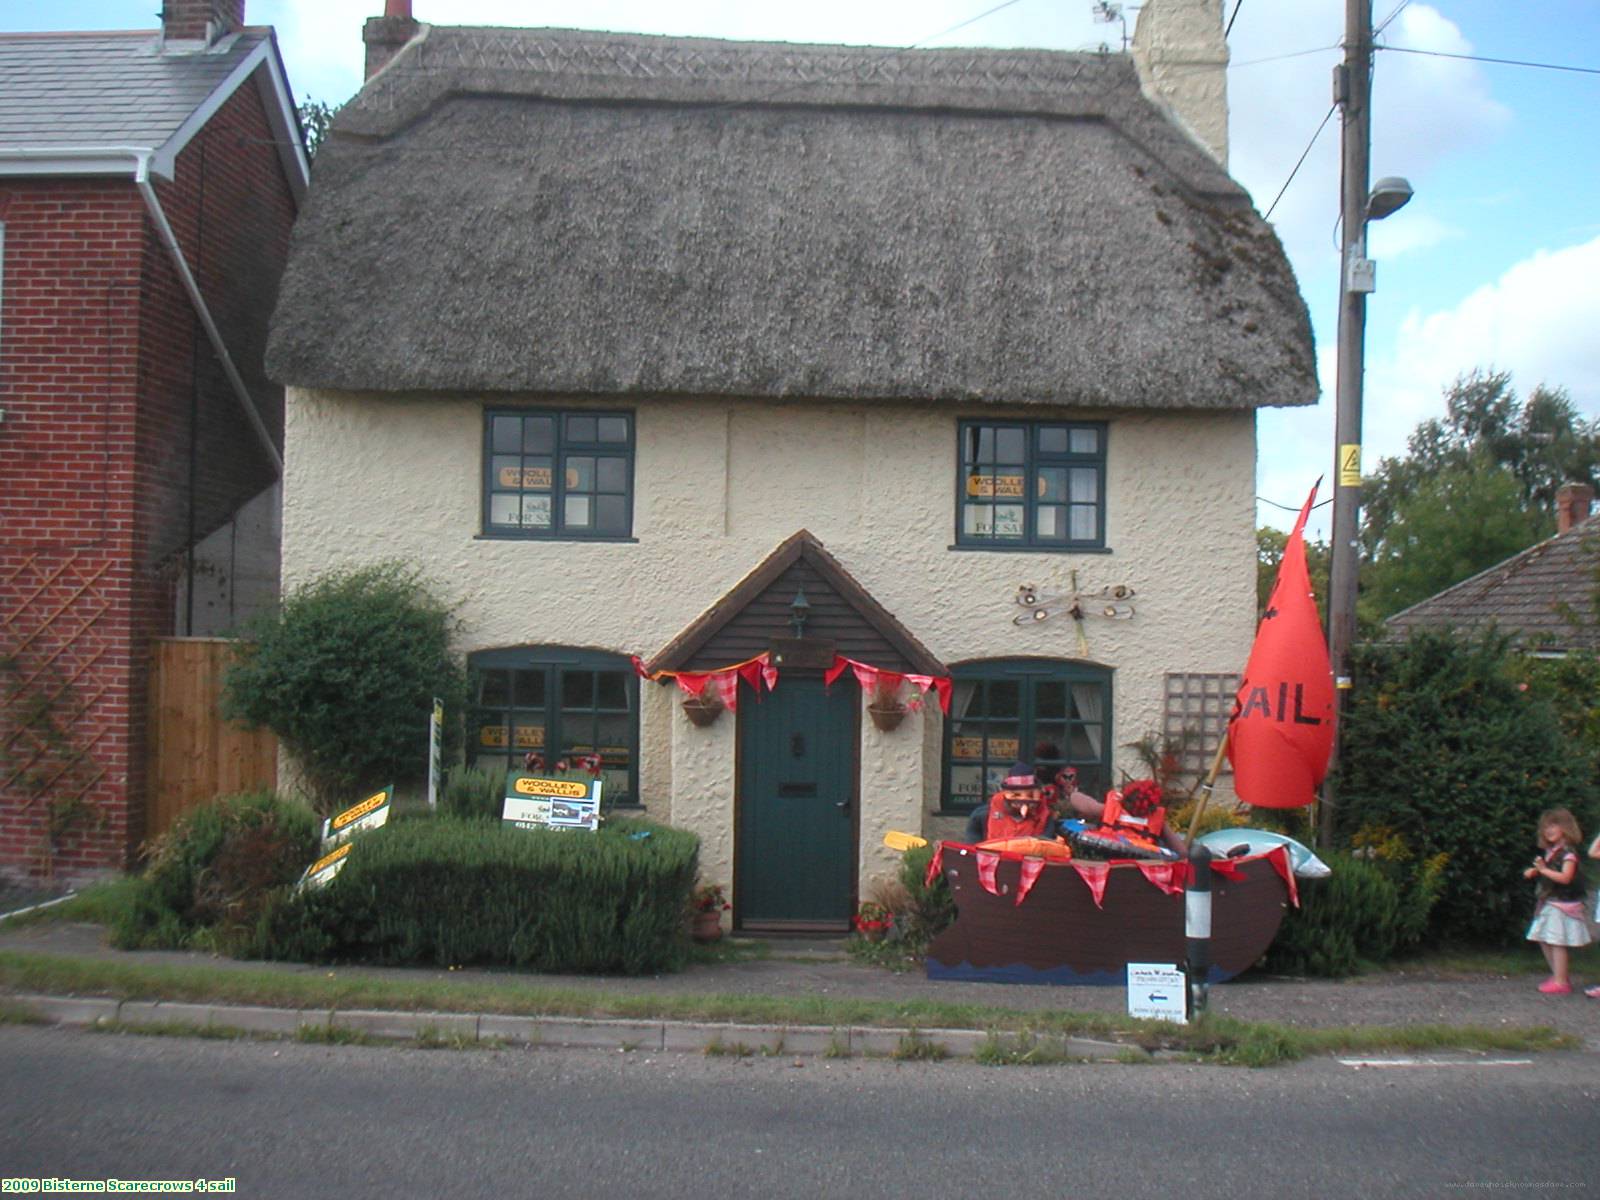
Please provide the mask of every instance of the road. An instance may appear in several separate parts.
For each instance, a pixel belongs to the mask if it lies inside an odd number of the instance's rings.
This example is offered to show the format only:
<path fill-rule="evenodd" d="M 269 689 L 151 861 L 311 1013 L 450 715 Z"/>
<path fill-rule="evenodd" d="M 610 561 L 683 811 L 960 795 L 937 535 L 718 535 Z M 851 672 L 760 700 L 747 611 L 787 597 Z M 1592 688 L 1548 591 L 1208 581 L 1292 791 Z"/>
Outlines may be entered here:
<path fill-rule="evenodd" d="M 191 1039 L 0 1026 L 0 1173 L 8 1178 L 235 1179 L 238 1197 L 311 1200 L 327 1197 L 935 1197 L 948 1195 L 1146 1197 L 1438 1197 L 1507 1190 L 1600 1191 L 1600 1056 L 1557 1053 L 1506 1066 L 1451 1055 L 1453 1065 L 1351 1066 L 1329 1059 L 1258 1071 L 1177 1064 L 986 1067 L 973 1064 L 812 1058 L 745 1058 L 528 1049 L 452 1050 Z"/>

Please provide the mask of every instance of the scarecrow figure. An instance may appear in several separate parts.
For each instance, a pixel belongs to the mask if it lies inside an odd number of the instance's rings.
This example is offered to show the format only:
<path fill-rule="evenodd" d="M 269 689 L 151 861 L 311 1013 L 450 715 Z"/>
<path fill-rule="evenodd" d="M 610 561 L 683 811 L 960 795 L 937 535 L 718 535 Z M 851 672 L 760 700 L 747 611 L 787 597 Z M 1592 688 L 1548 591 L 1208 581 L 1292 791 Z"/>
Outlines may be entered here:
<path fill-rule="evenodd" d="M 1104 804 L 1085 798 L 1089 803 L 1073 805 L 1080 816 L 1063 822 L 1066 837 L 1078 853 L 1090 858 L 1162 858 L 1170 861 L 1188 856 L 1184 838 L 1165 825 L 1164 792 L 1153 778 L 1130 781 L 1122 789 L 1109 791 Z"/>
<path fill-rule="evenodd" d="M 986 805 L 976 808 L 968 822 L 967 837 L 973 843 L 1021 838 L 1051 838 L 1054 834 L 1053 789 L 1042 786 L 1032 767 L 1020 761 L 1012 766 L 1003 780 L 1001 790 L 992 795 Z"/>

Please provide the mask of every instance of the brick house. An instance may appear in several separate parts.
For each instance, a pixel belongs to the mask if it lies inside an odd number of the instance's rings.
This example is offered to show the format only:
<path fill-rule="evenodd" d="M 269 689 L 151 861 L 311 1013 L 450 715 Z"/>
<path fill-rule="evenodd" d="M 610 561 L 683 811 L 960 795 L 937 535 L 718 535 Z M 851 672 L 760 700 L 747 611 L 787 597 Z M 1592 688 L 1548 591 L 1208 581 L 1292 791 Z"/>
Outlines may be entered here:
<path fill-rule="evenodd" d="M 1585 483 L 1564 483 L 1556 494 L 1556 534 L 1385 619 L 1385 633 L 1389 639 L 1402 640 L 1416 630 L 1450 630 L 1471 636 L 1493 629 L 1510 637 L 1519 651 L 1541 657 L 1563 657 L 1571 652 L 1600 652 L 1600 524 L 1593 516 L 1594 489 Z"/>
<path fill-rule="evenodd" d="M 532 753 L 600 752 L 607 798 L 700 834 L 702 873 L 731 887 L 739 929 L 844 929 L 856 900 L 895 865 L 886 831 L 954 834 L 1017 757 L 1073 766 L 1095 792 L 1142 768 L 1130 744 L 1167 727 L 1220 731 L 1254 631 L 1256 410 L 1316 401 L 1310 325 L 1282 246 L 1225 169 L 1224 38 L 1219 0 L 1152 0 L 1142 9 L 1132 55 L 766 44 L 577 31 L 427 26 L 398 1 L 365 26 L 369 77 L 324 141 L 273 322 L 267 369 L 287 387 L 283 579 L 293 586 L 334 567 L 398 558 L 426 570 L 458 613 L 474 700 L 465 720 L 469 761 L 501 771 Z M 881 729 L 869 705 L 883 676 L 941 679 L 948 695 Z M 720 717 L 683 702 L 710 675 L 724 701 Z M 1030 611 L 1016 602 L 1024 582 L 1052 600 Z"/>
<path fill-rule="evenodd" d="M 166 0 L 161 29 L 104 33 L 0 34 L 0 720 L 0 872 L 74 879 L 124 867 L 143 836 L 148 658 L 153 638 L 221 633 L 276 592 L 278 486 L 282 467 L 282 391 L 262 373 L 266 329 L 308 172 L 302 136 L 273 31 L 244 25 L 244 0 Z"/>

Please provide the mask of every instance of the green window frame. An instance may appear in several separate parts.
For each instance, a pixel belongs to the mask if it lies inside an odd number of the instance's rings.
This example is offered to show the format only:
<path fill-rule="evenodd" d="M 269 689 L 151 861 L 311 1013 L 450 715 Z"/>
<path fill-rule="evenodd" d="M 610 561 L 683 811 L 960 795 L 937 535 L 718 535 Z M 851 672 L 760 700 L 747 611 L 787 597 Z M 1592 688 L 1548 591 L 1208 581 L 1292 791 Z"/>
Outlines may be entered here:
<path fill-rule="evenodd" d="M 945 724 L 940 813 L 964 816 L 998 790 L 1008 768 L 1019 759 L 1036 767 L 1076 767 L 1081 789 L 1099 798 L 1110 785 L 1112 736 L 1112 685 L 1110 669 L 1053 659 L 996 659 L 958 664 L 952 668 L 952 703 Z"/>
<path fill-rule="evenodd" d="M 635 447 L 633 413 L 616 411 L 532 409 L 487 409 L 484 420 L 482 532 L 487 537 L 525 539 L 628 540 L 632 535 L 632 508 Z"/>
<path fill-rule="evenodd" d="M 481 651 L 468 656 L 471 703 L 466 741 L 468 765 L 496 770 L 520 770 L 526 753 L 537 750 L 551 767 L 561 759 L 598 751 L 602 757 L 603 807 L 638 807 L 638 676 L 627 656 L 544 645 Z"/>
<path fill-rule="evenodd" d="M 1105 548 L 1106 466 L 1107 425 L 1103 422 L 974 421 L 960 421 L 956 513 L 957 547 L 1096 550 Z"/>

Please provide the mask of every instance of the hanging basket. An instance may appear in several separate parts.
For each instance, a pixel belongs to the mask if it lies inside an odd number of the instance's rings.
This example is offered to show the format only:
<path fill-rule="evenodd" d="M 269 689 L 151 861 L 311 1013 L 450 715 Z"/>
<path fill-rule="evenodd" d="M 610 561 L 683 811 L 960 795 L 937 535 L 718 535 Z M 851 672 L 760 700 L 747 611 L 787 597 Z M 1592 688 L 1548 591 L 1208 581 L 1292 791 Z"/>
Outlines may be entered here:
<path fill-rule="evenodd" d="M 874 703 L 867 706 L 868 713 L 877 730 L 888 732 L 898 727 L 904 719 L 907 709 L 899 703 L 884 705 Z"/>
<path fill-rule="evenodd" d="M 722 713 L 724 706 L 716 696 L 703 693 L 699 696 L 686 696 L 682 703 L 683 712 L 696 727 L 706 727 L 712 724 Z"/>

